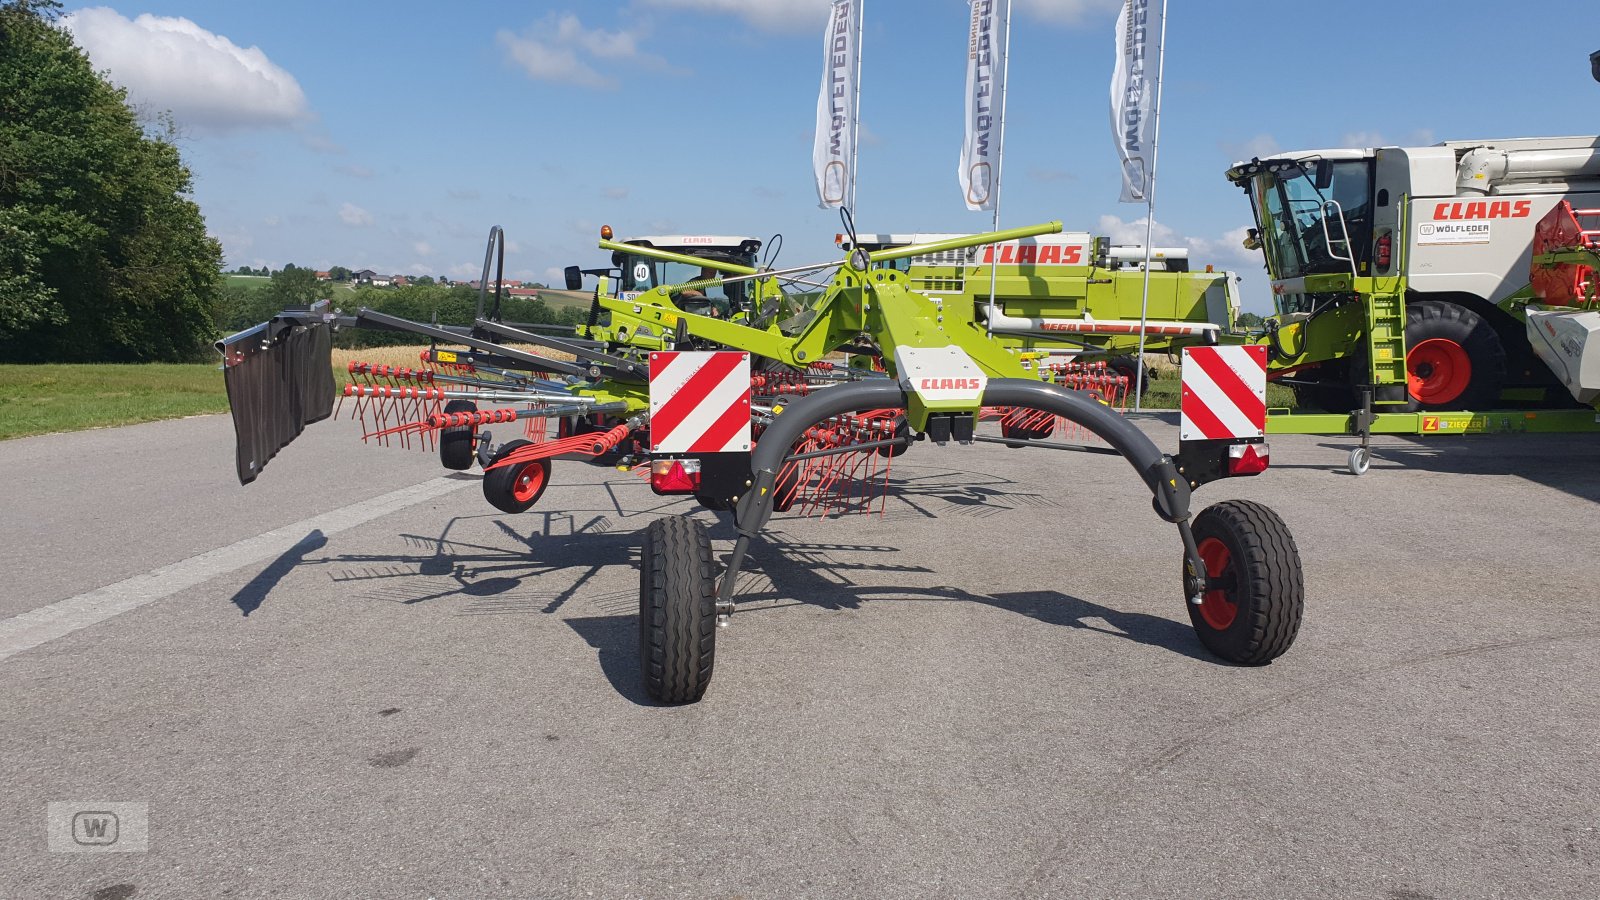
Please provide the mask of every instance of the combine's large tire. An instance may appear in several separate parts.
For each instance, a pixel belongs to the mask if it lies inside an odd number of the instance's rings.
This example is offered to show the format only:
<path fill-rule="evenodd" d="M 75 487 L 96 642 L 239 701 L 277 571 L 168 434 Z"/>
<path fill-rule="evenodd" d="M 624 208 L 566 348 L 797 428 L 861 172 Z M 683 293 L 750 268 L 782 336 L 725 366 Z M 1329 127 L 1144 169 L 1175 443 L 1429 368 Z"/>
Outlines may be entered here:
<path fill-rule="evenodd" d="M 1196 516 L 1192 528 L 1208 578 L 1222 580 L 1222 585 L 1205 593 L 1201 605 L 1187 603 L 1191 620 L 1204 647 L 1223 659 L 1239 665 L 1264 665 L 1287 651 L 1295 639 L 1302 617 L 1304 593 L 1301 563 L 1296 546 L 1284 522 L 1268 507 L 1248 500 L 1229 500 L 1208 507 Z"/>
<path fill-rule="evenodd" d="M 1408 304 L 1406 329 L 1408 392 L 1412 410 L 1441 411 L 1494 408 L 1506 377 L 1506 353 L 1495 330 L 1477 314 L 1461 306 L 1440 301 L 1419 301 Z"/>
<path fill-rule="evenodd" d="M 651 699 L 664 704 L 692 703 L 701 699 L 713 674 L 716 627 L 716 595 L 715 571 L 709 534 L 703 523 L 681 515 L 656 519 L 646 530 L 641 554 L 639 627 L 641 671 L 646 692 Z"/>
<path fill-rule="evenodd" d="M 486 501 L 501 511 L 514 514 L 525 512 L 537 502 L 548 485 L 552 466 L 548 459 L 540 459 L 524 463 L 486 471 L 483 479 L 482 488 Z M 508 456 L 512 451 L 533 444 L 526 440 L 515 440 L 507 443 L 496 454 L 490 465 Z"/>
<path fill-rule="evenodd" d="M 444 468 L 454 470 L 466 470 L 472 466 L 475 456 L 477 430 L 472 426 L 457 426 L 442 429 L 439 438 L 439 449 L 440 461 Z M 477 407 L 473 401 L 460 399 L 449 401 L 444 407 L 444 413 L 476 412 Z"/>

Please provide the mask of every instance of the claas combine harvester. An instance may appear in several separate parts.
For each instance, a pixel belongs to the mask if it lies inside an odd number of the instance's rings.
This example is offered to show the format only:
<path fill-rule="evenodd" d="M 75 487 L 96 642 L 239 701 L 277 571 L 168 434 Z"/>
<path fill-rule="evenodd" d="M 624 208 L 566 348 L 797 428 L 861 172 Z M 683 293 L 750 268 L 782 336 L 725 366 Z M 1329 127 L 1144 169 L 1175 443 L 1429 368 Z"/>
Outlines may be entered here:
<path fill-rule="evenodd" d="M 515 514 L 536 504 L 551 477 L 552 460 L 579 460 L 646 473 L 658 494 L 689 494 L 731 516 L 738 536 L 720 571 L 704 521 L 687 516 L 658 517 L 644 532 L 639 591 L 641 668 L 648 695 L 665 704 L 697 701 L 711 679 L 716 631 L 736 609 L 736 584 L 748 551 L 775 512 L 879 510 L 894 460 L 918 441 L 982 443 L 1121 455 L 1152 494 L 1155 514 L 1175 527 L 1181 549 L 1181 590 L 1201 643 L 1224 660 L 1247 665 L 1267 663 L 1287 650 L 1298 629 L 1304 599 L 1299 555 L 1283 520 L 1260 503 L 1226 500 L 1193 514 L 1190 492 L 1211 480 L 1263 471 L 1269 458 L 1260 427 L 1264 354 L 1211 365 L 1207 390 L 1257 408 L 1256 421 L 1218 430 L 1218 417 L 1186 415 L 1179 451 L 1168 455 L 1110 404 L 1126 382 L 1100 364 L 1059 363 L 996 339 L 974 303 L 954 303 L 912 289 L 900 261 L 1057 234 L 1060 223 L 869 250 L 852 233 L 842 262 L 773 271 L 733 252 L 720 259 L 602 238 L 600 246 L 628 268 L 601 271 L 589 325 L 559 337 L 500 319 L 498 299 L 483 294 L 472 326 L 440 327 L 362 309 L 347 314 L 325 303 L 293 311 L 219 342 L 237 435 L 238 477 L 248 483 L 310 423 L 343 411 L 362 421 L 364 440 L 435 451 L 446 468 L 483 467 L 483 495 L 498 509 Z M 415 369 L 350 363 L 350 383 L 340 392 L 330 365 L 332 332 L 349 327 L 407 332 L 432 343 Z M 484 286 L 496 261 L 503 270 L 504 237 L 494 228 L 484 262 Z M 687 281 L 661 281 L 653 263 L 697 268 Z M 979 432 L 980 417 L 999 418 L 1000 436 Z M 1102 442 L 1060 440 L 1081 435 Z"/>

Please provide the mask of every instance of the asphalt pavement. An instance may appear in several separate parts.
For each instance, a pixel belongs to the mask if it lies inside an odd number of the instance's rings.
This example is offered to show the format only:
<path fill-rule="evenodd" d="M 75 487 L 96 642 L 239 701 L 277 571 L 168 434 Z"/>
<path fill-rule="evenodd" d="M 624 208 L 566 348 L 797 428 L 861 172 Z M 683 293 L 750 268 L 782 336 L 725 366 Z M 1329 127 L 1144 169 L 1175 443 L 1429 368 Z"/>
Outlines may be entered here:
<path fill-rule="evenodd" d="M 1026 449 L 918 445 L 892 465 L 893 491 L 878 516 L 777 517 L 742 581 L 741 608 L 718 638 L 715 680 L 699 705 L 652 707 L 638 683 L 637 538 L 654 516 L 692 514 L 713 523 L 719 556 L 731 546 L 732 528 L 688 499 L 655 497 L 638 477 L 562 462 L 538 507 L 514 517 L 487 506 L 474 476 L 448 476 L 426 455 L 363 446 L 347 422 L 314 425 L 248 488 L 234 482 L 229 420 L 202 418 L 0 443 L 7 498 L 0 531 L 0 898 L 431 897 L 1083 897 L 1594 898 L 1600 875 L 1600 585 L 1592 549 L 1600 519 L 1600 439 L 1552 436 L 1379 440 L 1367 476 L 1343 472 L 1347 439 L 1275 436 L 1270 472 L 1202 487 L 1196 506 L 1238 496 L 1272 505 L 1292 529 L 1304 562 L 1308 609 L 1297 644 L 1273 665 L 1242 669 L 1214 661 L 1196 641 L 1180 596 L 1178 535 L 1151 512 L 1148 492 L 1121 458 Z M 51 851 L 49 803 L 144 803 L 145 852 Z M 1155 419 L 1143 425 L 1162 447 L 1176 449 L 1176 427 Z"/>

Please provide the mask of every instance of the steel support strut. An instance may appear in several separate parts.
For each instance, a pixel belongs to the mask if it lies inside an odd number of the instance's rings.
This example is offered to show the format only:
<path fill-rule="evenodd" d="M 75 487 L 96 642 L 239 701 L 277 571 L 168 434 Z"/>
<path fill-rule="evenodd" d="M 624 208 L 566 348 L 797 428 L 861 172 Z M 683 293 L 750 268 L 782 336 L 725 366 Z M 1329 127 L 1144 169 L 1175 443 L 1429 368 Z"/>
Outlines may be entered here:
<path fill-rule="evenodd" d="M 1162 453 L 1150 438 L 1120 414 L 1085 393 L 1049 383 L 1020 379 L 991 379 L 984 393 L 980 405 L 1028 408 L 1059 415 L 1105 440 L 1115 451 L 1127 459 L 1152 492 L 1155 511 L 1163 519 L 1177 525 L 1185 550 L 1186 594 L 1193 602 L 1205 590 L 1204 570 L 1189 523 L 1190 490 L 1170 455 Z M 752 486 L 737 503 L 736 527 L 739 535 L 717 593 L 719 609 L 729 609 L 737 579 L 750 545 L 772 517 L 776 480 L 792 447 L 808 429 L 836 415 L 856 410 L 907 406 L 909 396 L 896 381 L 876 380 L 842 384 L 804 397 L 786 406 L 759 438 L 752 457 Z"/>

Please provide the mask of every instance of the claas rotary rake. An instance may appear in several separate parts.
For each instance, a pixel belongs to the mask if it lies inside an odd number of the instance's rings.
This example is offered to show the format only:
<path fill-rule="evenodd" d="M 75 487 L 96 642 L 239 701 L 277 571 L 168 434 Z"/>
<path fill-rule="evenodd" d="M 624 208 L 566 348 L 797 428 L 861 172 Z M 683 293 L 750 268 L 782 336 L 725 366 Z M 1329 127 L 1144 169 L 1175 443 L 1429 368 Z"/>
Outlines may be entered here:
<path fill-rule="evenodd" d="M 662 516 L 644 530 L 640 575 L 641 666 L 647 694 L 663 703 L 695 702 L 712 676 L 716 632 L 736 610 L 736 585 L 750 547 L 776 512 L 880 512 L 894 460 L 918 442 L 999 445 L 1121 455 L 1151 492 L 1155 515 L 1175 526 L 1182 552 L 1181 583 L 1190 618 L 1203 645 L 1229 663 L 1263 665 L 1288 650 L 1298 629 L 1304 599 L 1299 555 L 1283 520 L 1259 503 L 1229 500 L 1192 514 L 1190 492 L 1210 480 L 1262 471 L 1268 459 L 1259 421 L 1221 434 L 1213 428 L 1167 455 L 1116 409 L 1128 391 L 1126 379 L 1097 365 L 1059 364 L 1008 349 L 991 339 L 969 310 L 913 291 L 889 262 L 903 257 L 1058 232 L 1056 223 L 876 251 L 852 249 L 820 291 L 796 295 L 773 287 L 789 270 L 719 268 L 723 281 L 755 281 L 752 308 L 701 315 L 674 301 L 683 285 L 665 285 L 622 298 L 597 287 L 589 326 L 560 337 L 502 320 L 483 294 L 472 326 L 452 327 L 413 322 L 362 308 L 349 315 L 323 305 L 292 311 L 219 343 L 238 437 L 238 476 L 247 483 L 307 425 L 334 413 L 338 390 L 330 369 L 331 333 L 349 327 L 408 332 L 433 342 L 415 369 L 353 364 L 339 407 L 362 422 L 364 440 L 435 451 L 448 469 L 482 466 L 485 498 L 504 512 L 522 512 L 540 500 L 555 460 L 577 460 L 646 473 L 658 494 L 693 494 L 703 506 L 730 514 L 738 537 L 719 572 L 704 521 L 686 516 Z M 1264 370 L 1246 363 L 1236 383 L 1196 386 L 1199 400 L 1264 390 Z M 699 258 L 601 240 L 602 249 L 704 265 Z M 500 231 L 493 229 L 484 271 L 503 248 Z M 999 420 L 1000 437 L 978 432 L 983 418 Z M 510 428 L 521 436 L 498 444 L 492 434 Z"/>

